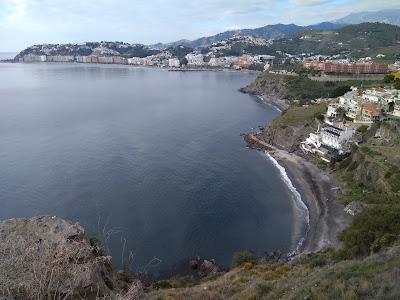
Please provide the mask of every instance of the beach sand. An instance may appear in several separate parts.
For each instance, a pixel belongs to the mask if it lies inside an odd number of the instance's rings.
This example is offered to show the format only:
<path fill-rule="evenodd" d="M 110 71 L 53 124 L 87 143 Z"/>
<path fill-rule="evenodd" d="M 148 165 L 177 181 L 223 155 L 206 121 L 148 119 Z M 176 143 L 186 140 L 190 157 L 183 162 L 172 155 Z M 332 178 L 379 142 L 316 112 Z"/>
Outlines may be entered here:
<path fill-rule="evenodd" d="M 304 253 L 316 252 L 331 247 L 335 248 L 339 247 L 338 233 L 348 226 L 351 221 L 351 216 L 344 211 L 344 207 L 340 202 L 338 198 L 338 184 L 334 179 L 332 175 L 322 170 L 312 163 L 301 157 L 276 148 L 258 139 L 253 135 L 248 135 L 246 139 L 247 141 L 251 140 L 277 160 L 280 165 L 284 167 L 292 182 L 301 195 L 302 200 L 306 205 L 309 211 L 309 228 L 303 248 Z"/>

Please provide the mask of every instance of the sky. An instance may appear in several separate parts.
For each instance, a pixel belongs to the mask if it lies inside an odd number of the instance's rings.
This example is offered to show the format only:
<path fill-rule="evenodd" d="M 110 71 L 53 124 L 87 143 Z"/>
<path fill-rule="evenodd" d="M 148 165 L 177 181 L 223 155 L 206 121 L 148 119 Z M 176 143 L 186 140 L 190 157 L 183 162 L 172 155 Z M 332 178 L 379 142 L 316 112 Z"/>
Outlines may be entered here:
<path fill-rule="evenodd" d="M 170 42 L 182 39 L 194 39 L 233 29 L 246 28 L 254 28 L 277 23 L 307 25 L 339 18 L 354 12 L 371 11 L 394 8 L 400 8 L 399 0 L 116 0 L 0 0 L 0 51 L 19 51 L 33 44 L 96 41 L 121 41 L 133 43 L 153 44 L 159 42 Z"/>

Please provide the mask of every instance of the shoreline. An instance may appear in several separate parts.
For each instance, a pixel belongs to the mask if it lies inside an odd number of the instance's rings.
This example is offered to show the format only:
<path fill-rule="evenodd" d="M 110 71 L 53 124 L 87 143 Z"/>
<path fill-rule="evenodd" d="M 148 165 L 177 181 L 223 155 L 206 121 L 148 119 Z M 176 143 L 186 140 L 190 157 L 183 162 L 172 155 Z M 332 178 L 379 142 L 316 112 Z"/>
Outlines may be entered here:
<path fill-rule="evenodd" d="M 287 109 L 289 108 L 288 102 L 285 100 L 280 98 L 275 95 L 260 95 L 262 94 L 252 92 L 248 90 L 248 87 L 238 89 L 241 93 L 251 95 L 257 98 L 265 104 L 270 106 L 281 113 Z"/>
<path fill-rule="evenodd" d="M 292 248 L 295 244 L 295 248 L 288 253 L 287 256 L 290 257 L 296 256 L 302 252 L 310 227 L 310 212 L 301 195 L 294 185 L 286 170 L 268 151 L 264 151 L 266 156 L 273 164 L 278 170 L 282 179 L 289 190 L 293 197 L 293 202 L 292 209 L 295 215 L 298 211 L 301 215 L 300 218 L 294 218 L 293 225 L 292 244 Z M 305 220 L 305 228 L 302 228 L 298 223 L 304 224 L 304 218 Z M 305 231 L 304 233 L 301 231 Z"/>
<path fill-rule="evenodd" d="M 300 249 L 295 249 L 292 256 L 302 253 L 308 253 L 317 252 L 329 248 L 335 248 L 339 247 L 338 233 L 347 227 L 351 221 L 351 216 L 344 211 L 344 207 L 339 201 L 338 196 L 338 192 L 335 188 L 339 185 L 331 176 L 332 175 L 320 169 L 312 163 L 297 155 L 279 149 L 260 140 L 252 134 L 245 135 L 245 140 L 249 146 L 251 148 L 265 151 L 274 158 L 277 162 L 286 172 L 296 190 L 301 194 L 301 201 L 306 205 L 309 215 L 309 227 L 306 234 L 304 243 Z"/>
<path fill-rule="evenodd" d="M 182 68 L 164 67 L 149 65 L 137 65 L 129 64 L 107 63 L 83 63 L 74 61 L 68 62 L 22 62 L 16 61 L 12 59 L 7 59 L 3 60 L 0 60 L 0 63 L 11 64 L 46 64 L 50 65 L 57 64 L 78 65 L 101 66 L 117 66 L 135 68 L 157 69 L 172 72 L 233 72 L 253 74 L 258 74 L 261 72 L 256 70 L 244 69 L 222 68 L 212 68 L 192 67 Z"/>

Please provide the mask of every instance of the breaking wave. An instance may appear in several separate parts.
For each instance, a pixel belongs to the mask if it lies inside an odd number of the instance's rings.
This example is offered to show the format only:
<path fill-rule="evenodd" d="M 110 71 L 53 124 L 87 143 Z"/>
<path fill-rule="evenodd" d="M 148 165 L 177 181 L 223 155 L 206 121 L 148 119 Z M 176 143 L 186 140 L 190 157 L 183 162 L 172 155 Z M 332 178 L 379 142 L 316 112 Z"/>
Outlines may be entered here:
<path fill-rule="evenodd" d="M 300 238 L 299 242 L 297 244 L 296 248 L 292 251 L 288 253 L 288 257 L 294 256 L 298 254 L 302 251 L 303 246 L 307 236 L 310 225 L 309 220 L 310 216 L 309 215 L 309 210 L 305 203 L 303 201 L 301 195 L 298 191 L 294 186 L 292 182 L 287 173 L 285 168 L 279 164 L 277 160 L 266 151 L 265 152 L 265 153 L 268 158 L 274 165 L 279 171 L 282 179 L 285 183 L 293 195 L 294 199 L 296 202 L 300 207 L 304 213 L 306 221 L 307 228 L 305 236 Z"/>

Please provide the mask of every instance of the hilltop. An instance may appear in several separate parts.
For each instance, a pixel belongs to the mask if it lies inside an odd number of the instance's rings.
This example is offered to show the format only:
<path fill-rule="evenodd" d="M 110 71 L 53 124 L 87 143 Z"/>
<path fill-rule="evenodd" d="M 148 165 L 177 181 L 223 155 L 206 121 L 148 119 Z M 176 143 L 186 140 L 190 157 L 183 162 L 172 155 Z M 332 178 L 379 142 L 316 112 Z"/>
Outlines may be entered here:
<path fill-rule="evenodd" d="M 357 24 L 367 22 L 377 22 L 386 23 L 394 25 L 400 25 L 400 9 L 393 9 L 389 10 L 373 11 L 353 13 L 349 15 L 339 19 L 333 21 L 333 23 L 340 24 Z"/>
<path fill-rule="evenodd" d="M 267 25 L 262 27 L 251 29 L 242 29 L 226 31 L 215 35 L 206 37 L 202 37 L 198 39 L 192 40 L 182 40 L 171 43 L 164 44 L 160 44 L 152 45 L 158 48 L 163 48 L 172 46 L 183 45 L 193 48 L 200 48 L 209 46 L 212 44 L 235 37 L 246 36 L 252 36 L 252 37 L 270 40 L 274 40 L 279 39 L 285 37 L 290 34 L 314 29 L 318 30 L 339 28 L 345 26 L 342 24 L 337 24 L 329 22 L 324 22 L 322 23 L 313 25 L 305 26 L 301 26 L 294 24 L 283 24 Z"/>
<path fill-rule="evenodd" d="M 279 51 L 290 54 L 309 53 L 327 55 L 351 55 L 359 57 L 363 55 L 384 51 L 393 56 L 397 56 L 400 48 L 400 27 L 394 25 L 379 23 L 362 23 L 364 24 L 351 25 L 335 30 L 317 30 L 301 32 L 279 40 L 275 41 L 269 51 Z"/>
<path fill-rule="evenodd" d="M 395 25 L 400 25 L 400 9 L 395 10 L 386 10 L 367 12 L 352 13 L 346 16 L 336 20 L 323 22 L 315 24 L 304 26 L 293 24 L 273 24 L 251 29 L 241 29 L 226 31 L 215 35 L 202 37 L 194 40 L 190 40 L 186 39 L 164 44 L 159 43 L 152 46 L 160 49 L 182 45 L 196 49 L 209 46 L 214 43 L 218 42 L 237 36 L 250 36 L 270 40 L 277 40 L 287 37 L 292 34 L 312 30 L 335 30 L 347 25 L 374 22 L 385 23 Z"/>

